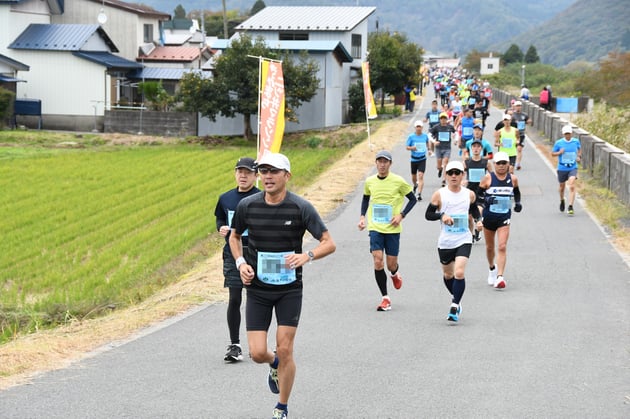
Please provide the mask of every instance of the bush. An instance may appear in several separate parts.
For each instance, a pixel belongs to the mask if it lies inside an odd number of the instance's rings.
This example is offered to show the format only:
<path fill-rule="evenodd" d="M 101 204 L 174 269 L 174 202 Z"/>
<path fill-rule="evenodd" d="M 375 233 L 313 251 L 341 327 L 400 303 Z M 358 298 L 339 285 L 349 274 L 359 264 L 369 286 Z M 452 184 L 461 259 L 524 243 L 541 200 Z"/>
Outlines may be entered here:
<path fill-rule="evenodd" d="M 6 126 L 13 114 L 13 107 L 15 95 L 14 93 L 6 89 L 0 87 L 0 128 L 4 128 Z"/>

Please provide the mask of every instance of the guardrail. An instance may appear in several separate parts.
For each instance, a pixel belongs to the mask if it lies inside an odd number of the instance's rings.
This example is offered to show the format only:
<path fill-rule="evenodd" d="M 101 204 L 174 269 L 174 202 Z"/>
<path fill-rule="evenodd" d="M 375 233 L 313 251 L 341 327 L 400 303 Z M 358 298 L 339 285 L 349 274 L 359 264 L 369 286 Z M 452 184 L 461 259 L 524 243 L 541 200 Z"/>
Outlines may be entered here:
<path fill-rule="evenodd" d="M 521 99 L 504 91 L 497 89 L 493 89 L 493 101 L 501 104 L 506 107 L 510 106 L 512 100 L 520 100 L 523 104 L 522 109 L 532 120 L 532 126 L 543 134 L 548 141 L 552 144 L 558 139 L 563 137 L 561 131 L 562 127 L 569 124 L 573 127 L 574 133 L 580 140 L 582 149 L 582 168 L 599 181 L 601 185 L 608 188 L 626 205 L 630 205 L 630 155 L 622 150 L 568 121 L 561 115 L 545 110 L 533 102 Z"/>

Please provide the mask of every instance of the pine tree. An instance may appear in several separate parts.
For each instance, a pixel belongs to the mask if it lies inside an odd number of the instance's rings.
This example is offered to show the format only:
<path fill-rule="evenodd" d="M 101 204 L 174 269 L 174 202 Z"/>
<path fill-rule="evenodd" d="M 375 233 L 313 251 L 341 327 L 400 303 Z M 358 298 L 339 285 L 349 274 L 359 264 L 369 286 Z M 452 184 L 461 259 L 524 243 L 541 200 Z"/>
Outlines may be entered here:
<path fill-rule="evenodd" d="M 535 47 L 532 45 L 530 45 L 525 55 L 524 59 L 525 63 L 529 64 L 534 63 L 540 62 L 540 58 Z"/>

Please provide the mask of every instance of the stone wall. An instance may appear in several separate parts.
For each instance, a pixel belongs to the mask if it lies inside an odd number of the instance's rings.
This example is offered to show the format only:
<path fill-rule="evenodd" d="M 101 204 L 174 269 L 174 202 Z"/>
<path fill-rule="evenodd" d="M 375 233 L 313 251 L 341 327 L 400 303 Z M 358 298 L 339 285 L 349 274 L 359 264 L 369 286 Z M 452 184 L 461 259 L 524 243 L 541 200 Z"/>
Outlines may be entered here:
<path fill-rule="evenodd" d="M 185 112 L 167 112 L 128 110 L 111 110 L 105 111 L 104 132 L 111 133 L 122 133 L 151 135 L 184 137 L 197 135 L 197 113 Z"/>

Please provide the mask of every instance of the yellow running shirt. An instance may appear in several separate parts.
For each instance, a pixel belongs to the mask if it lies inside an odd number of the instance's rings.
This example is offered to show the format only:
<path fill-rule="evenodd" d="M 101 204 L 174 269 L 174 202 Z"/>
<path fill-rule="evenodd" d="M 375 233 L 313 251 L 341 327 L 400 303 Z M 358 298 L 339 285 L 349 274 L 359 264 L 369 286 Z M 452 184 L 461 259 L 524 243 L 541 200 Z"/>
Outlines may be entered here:
<path fill-rule="evenodd" d="M 386 234 L 391 233 L 400 233 L 402 230 L 402 225 L 394 226 L 390 224 L 391 219 L 396 215 L 401 213 L 405 196 L 412 191 L 412 187 L 400 176 L 390 172 L 386 178 L 380 179 L 375 175 L 368 177 L 365 182 L 364 189 L 364 195 L 370 195 L 370 203 L 366 217 L 369 231 L 375 231 Z"/>

